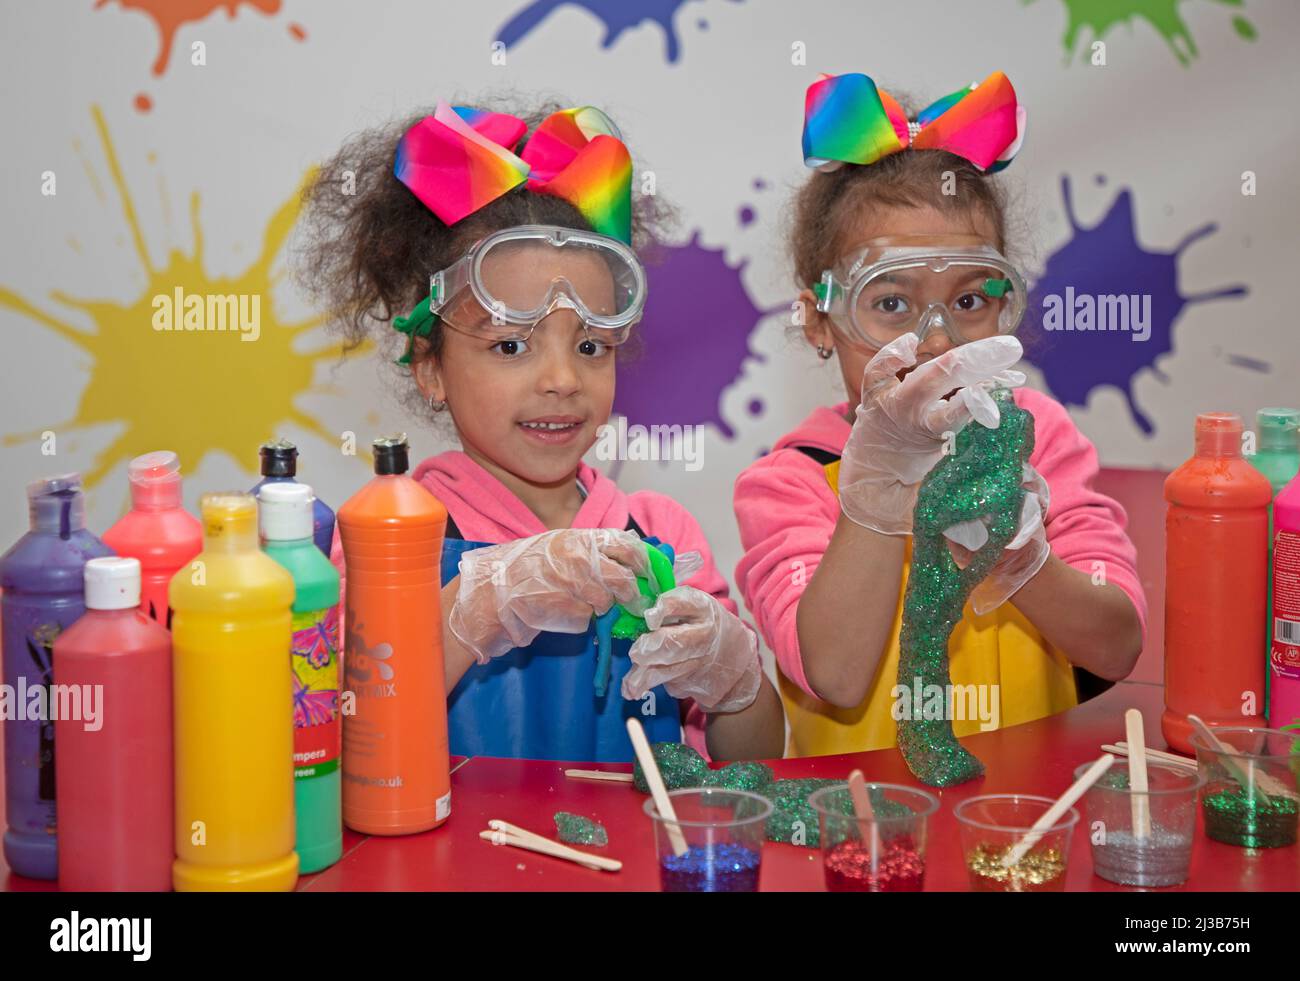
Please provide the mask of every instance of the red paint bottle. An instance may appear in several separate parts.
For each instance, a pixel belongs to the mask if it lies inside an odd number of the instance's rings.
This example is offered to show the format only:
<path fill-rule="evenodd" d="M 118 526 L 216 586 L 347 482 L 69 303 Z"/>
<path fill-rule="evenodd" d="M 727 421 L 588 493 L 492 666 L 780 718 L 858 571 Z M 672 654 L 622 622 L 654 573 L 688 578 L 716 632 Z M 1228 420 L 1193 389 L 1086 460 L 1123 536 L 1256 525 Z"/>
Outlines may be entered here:
<path fill-rule="evenodd" d="M 1264 726 L 1265 661 L 1258 653 L 1263 642 L 1268 576 L 1268 527 L 1272 488 L 1268 480 L 1242 457 L 1243 421 L 1232 413 L 1204 413 L 1196 418 L 1195 455 L 1170 474 L 1164 485 L 1166 502 L 1165 703 L 1161 729 L 1170 746 L 1191 755 L 1189 714 L 1197 714 L 1209 725 Z"/>
<path fill-rule="evenodd" d="M 171 634 L 140 608 L 141 568 L 138 559 L 113 557 L 90 560 L 84 570 L 86 613 L 56 638 L 53 649 L 54 683 L 63 700 L 54 735 L 59 752 L 56 780 L 58 808 L 58 881 L 62 891 L 168 891 L 172 886 L 173 838 L 173 780 Z"/>

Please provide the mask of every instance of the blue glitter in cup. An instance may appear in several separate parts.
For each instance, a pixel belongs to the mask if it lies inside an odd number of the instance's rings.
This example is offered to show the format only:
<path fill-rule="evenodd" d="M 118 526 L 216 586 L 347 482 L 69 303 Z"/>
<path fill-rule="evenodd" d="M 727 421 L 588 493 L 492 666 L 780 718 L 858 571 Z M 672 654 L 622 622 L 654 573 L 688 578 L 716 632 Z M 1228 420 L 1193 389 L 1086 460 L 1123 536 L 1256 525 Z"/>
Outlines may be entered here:
<path fill-rule="evenodd" d="M 757 892 L 761 858 L 760 852 L 737 843 L 719 843 L 692 847 L 680 856 L 669 853 L 661 857 L 661 889 L 666 892 Z"/>

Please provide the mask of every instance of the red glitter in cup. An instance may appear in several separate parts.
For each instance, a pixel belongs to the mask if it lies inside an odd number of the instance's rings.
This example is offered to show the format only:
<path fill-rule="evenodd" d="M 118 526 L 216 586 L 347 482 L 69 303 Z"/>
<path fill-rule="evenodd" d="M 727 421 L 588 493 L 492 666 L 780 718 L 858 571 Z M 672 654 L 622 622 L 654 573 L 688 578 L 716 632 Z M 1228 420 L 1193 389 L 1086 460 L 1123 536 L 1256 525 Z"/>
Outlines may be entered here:
<path fill-rule="evenodd" d="M 922 890 L 924 875 L 924 861 L 909 836 L 901 836 L 880 844 L 877 854 L 875 871 L 872 870 L 872 853 L 870 843 L 855 839 L 845 840 L 825 852 L 824 862 L 825 880 L 828 891 L 835 892 L 865 891 L 870 892 L 908 892 Z"/>

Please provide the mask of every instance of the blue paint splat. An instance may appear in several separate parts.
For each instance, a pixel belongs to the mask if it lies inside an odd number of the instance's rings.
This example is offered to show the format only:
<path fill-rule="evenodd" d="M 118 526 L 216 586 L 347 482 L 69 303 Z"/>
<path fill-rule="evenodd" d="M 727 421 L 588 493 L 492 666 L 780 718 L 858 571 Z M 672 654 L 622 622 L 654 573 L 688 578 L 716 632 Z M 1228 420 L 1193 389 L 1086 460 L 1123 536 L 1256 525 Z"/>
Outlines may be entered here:
<path fill-rule="evenodd" d="M 712 422 L 727 439 L 734 439 L 735 432 L 719 413 L 722 393 L 739 378 L 746 357 L 766 360 L 749 349 L 749 338 L 763 316 L 787 309 L 783 304 L 765 311 L 755 307 L 741 279 L 746 262 L 733 267 L 726 262 L 723 250 L 701 246 L 698 231 L 683 245 L 664 246 L 647 256 L 648 297 L 644 318 L 636 329 L 641 332 L 645 353 L 638 358 L 619 362 L 614 411 L 626 417 L 628 425 L 704 425 Z"/>
<path fill-rule="evenodd" d="M 665 38 L 665 58 L 670 63 L 676 63 L 680 53 L 680 41 L 674 25 L 676 11 L 689 0 L 535 0 L 517 11 L 498 31 L 496 40 L 511 48 L 536 28 L 556 9 L 563 6 L 578 7 L 592 14 L 602 22 L 605 28 L 605 34 L 601 41 L 601 49 L 610 49 L 624 32 L 638 26 L 645 21 L 654 21 L 663 30 Z M 701 19 L 696 22 L 701 30 L 708 29 L 707 21 Z M 735 4 L 743 0 L 729 0 Z"/>
<path fill-rule="evenodd" d="M 1062 176 L 1062 198 L 1072 234 L 1068 242 L 1049 257 L 1045 270 L 1031 291 L 1025 324 L 1037 335 L 1028 343 L 1026 358 L 1039 367 L 1052 394 L 1067 406 L 1085 406 L 1093 389 L 1110 384 L 1123 390 L 1134 422 L 1147 435 L 1155 428 L 1134 402 L 1133 384 L 1140 370 L 1151 369 L 1162 379 L 1156 360 L 1173 349 L 1173 327 L 1187 304 L 1248 294 L 1247 287 L 1238 285 L 1196 294 L 1183 294 L 1178 289 L 1178 258 L 1192 243 L 1213 233 L 1218 226 L 1211 222 L 1191 232 L 1169 252 L 1147 251 L 1137 242 L 1130 189 L 1121 189 L 1109 211 L 1095 227 L 1086 230 L 1079 223 L 1073 208 L 1069 178 Z M 1045 304 L 1068 297 L 1149 296 L 1149 337 L 1139 342 L 1137 333 L 1123 330 L 1043 330 Z"/>
<path fill-rule="evenodd" d="M 750 225 L 754 220 L 756 216 L 755 209 L 749 205 L 743 205 L 738 212 L 739 224 L 743 227 Z"/>

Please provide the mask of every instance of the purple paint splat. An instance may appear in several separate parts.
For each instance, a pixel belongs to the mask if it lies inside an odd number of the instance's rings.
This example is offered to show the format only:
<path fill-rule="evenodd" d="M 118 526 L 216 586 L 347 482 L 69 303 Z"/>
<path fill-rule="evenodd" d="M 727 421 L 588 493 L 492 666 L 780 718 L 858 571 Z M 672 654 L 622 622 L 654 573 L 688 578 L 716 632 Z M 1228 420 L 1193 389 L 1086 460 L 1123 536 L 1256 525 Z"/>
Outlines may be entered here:
<path fill-rule="evenodd" d="M 747 408 L 750 415 L 756 417 L 760 415 L 763 411 L 765 406 L 763 400 L 759 398 L 753 398 L 748 404 Z"/>
<path fill-rule="evenodd" d="M 738 217 L 740 225 L 743 227 L 750 225 L 756 217 L 756 213 L 753 207 L 749 205 L 744 205 L 740 208 Z"/>
<path fill-rule="evenodd" d="M 1272 370 L 1270 363 L 1254 358 L 1243 355 L 1229 354 L 1225 357 L 1229 364 L 1261 373 L 1268 373 Z"/>
<path fill-rule="evenodd" d="M 762 177 L 753 179 L 753 188 L 756 190 L 762 190 L 766 189 L 767 185 L 766 181 Z"/>
<path fill-rule="evenodd" d="M 1246 286 L 1235 286 L 1189 295 L 1178 290 L 1178 258 L 1192 243 L 1216 231 L 1216 224 L 1207 224 L 1186 235 L 1171 252 L 1145 251 L 1136 239 L 1131 191 L 1123 188 L 1100 223 L 1087 230 L 1079 224 L 1073 208 L 1069 178 L 1062 177 L 1062 198 L 1072 234 L 1068 242 L 1048 258 L 1046 270 L 1032 289 L 1025 324 L 1036 334 L 1029 344 L 1026 357 L 1042 370 L 1048 388 L 1064 405 L 1084 406 L 1094 388 L 1111 384 L 1123 390 L 1134 421 L 1145 434 L 1153 433 L 1155 427 L 1136 405 L 1132 388 L 1136 376 L 1144 367 L 1157 371 L 1156 360 L 1173 349 L 1173 326 L 1187 304 L 1247 294 Z M 1043 331 L 1044 304 L 1048 297 L 1064 298 L 1071 289 L 1074 296 L 1150 296 L 1150 336 L 1144 341 L 1136 341 L 1137 334 L 1127 331 Z"/>
<path fill-rule="evenodd" d="M 619 364 L 614 411 L 626 417 L 629 425 L 703 425 L 712 422 L 728 440 L 735 437 L 734 429 L 719 414 L 722 392 L 738 379 L 745 358 L 765 359 L 749 350 L 748 340 L 761 318 L 785 306 L 763 311 L 754 305 L 741 279 L 745 264 L 728 265 L 722 250 L 702 247 L 698 231 L 687 244 L 663 247 L 647 258 L 648 298 L 644 317 L 637 329 L 642 334 L 644 355 Z"/>
<path fill-rule="evenodd" d="M 688 0 L 534 0 L 511 17 L 498 31 L 496 39 L 510 48 L 532 31 L 556 9 L 563 6 L 574 6 L 588 11 L 604 24 L 605 34 L 600 43 L 603 49 L 609 49 L 624 32 L 648 20 L 657 23 L 665 34 L 665 59 L 670 63 L 677 62 L 680 52 L 680 41 L 674 25 L 675 12 Z M 707 22 L 702 19 L 697 22 L 701 30 L 707 29 Z M 734 3 L 743 0 L 730 0 Z"/>

